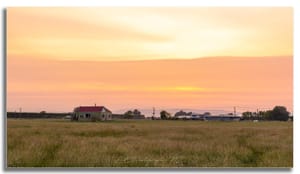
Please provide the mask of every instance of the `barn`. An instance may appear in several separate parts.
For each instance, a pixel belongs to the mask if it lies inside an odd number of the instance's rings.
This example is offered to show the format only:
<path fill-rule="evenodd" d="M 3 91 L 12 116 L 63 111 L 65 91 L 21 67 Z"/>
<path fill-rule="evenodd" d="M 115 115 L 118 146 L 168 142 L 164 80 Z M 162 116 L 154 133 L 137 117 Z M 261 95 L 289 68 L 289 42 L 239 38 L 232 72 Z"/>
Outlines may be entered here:
<path fill-rule="evenodd" d="M 85 121 L 97 121 L 112 120 L 112 113 L 110 110 L 103 106 L 80 106 L 75 108 L 74 107 L 73 117 L 72 115 L 72 120 Z"/>

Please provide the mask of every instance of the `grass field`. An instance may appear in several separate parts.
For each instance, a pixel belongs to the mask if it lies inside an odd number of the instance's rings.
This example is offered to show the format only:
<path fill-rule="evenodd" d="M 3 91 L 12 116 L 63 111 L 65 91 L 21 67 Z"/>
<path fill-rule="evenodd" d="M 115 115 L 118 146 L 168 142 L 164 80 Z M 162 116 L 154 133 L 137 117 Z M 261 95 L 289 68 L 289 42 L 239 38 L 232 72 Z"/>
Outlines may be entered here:
<path fill-rule="evenodd" d="M 191 121 L 160 121 L 144 120 L 136 121 L 132 120 L 101 122 L 71 122 L 68 120 L 62 120 L 46 119 L 42 120 L 32 119 L 7 119 L 7 163 L 8 167 L 293 167 L 293 122 L 213 122 Z"/>

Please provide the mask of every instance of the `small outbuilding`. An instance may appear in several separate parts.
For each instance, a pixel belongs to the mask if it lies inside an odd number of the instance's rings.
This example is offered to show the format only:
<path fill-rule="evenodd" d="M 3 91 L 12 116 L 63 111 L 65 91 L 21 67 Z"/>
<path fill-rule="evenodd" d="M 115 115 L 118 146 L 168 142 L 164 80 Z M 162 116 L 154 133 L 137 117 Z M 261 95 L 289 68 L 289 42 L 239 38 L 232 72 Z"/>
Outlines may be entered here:
<path fill-rule="evenodd" d="M 72 120 L 85 121 L 97 121 L 112 120 L 112 112 L 105 107 L 103 106 L 80 106 L 75 108 L 74 107 L 74 112 L 72 118 Z"/>

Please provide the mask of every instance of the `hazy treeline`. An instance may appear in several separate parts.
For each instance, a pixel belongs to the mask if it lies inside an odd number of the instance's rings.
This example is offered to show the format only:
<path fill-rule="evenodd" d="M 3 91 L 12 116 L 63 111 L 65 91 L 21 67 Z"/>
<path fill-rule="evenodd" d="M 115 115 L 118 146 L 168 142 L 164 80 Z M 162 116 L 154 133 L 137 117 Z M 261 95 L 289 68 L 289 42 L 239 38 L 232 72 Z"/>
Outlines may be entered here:
<path fill-rule="evenodd" d="M 292 116 L 289 115 L 291 114 L 287 111 L 286 107 L 282 106 L 276 106 L 271 110 L 263 111 L 253 112 L 247 111 L 242 113 L 242 119 L 245 120 L 271 120 L 284 121 L 288 121 L 290 117 L 292 118 Z"/>

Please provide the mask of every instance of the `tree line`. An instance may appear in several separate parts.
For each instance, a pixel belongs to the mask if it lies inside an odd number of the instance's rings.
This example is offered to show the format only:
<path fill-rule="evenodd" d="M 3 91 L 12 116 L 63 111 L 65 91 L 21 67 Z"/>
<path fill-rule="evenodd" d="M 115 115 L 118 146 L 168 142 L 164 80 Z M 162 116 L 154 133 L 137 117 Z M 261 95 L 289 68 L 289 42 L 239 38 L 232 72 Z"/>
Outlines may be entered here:
<path fill-rule="evenodd" d="M 289 118 L 290 113 L 287 111 L 286 107 L 282 106 L 276 106 L 271 110 L 263 111 L 253 112 L 247 111 L 242 113 L 242 119 L 245 120 L 272 120 L 283 121 L 287 121 Z"/>
<path fill-rule="evenodd" d="M 242 120 L 265 120 L 288 121 L 290 116 L 290 114 L 284 106 L 275 106 L 272 110 L 262 111 L 257 112 L 253 112 L 247 111 L 242 113 Z M 160 112 L 160 116 L 162 120 L 174 119 L 171 116 L 171 114 L 164 110 Z M 176 115 L 191 115 L 191 113 L 187 113 L 182 111 L 180 111 L 175 114 Z M 208 112 L 207 112 L 202 115 L 209 116 L 211 116 L 212 115 Z M 227 114 L 230 115 L 234 115 L 231 113 Z"/>
<path fill-rule="evenodd" d="M 290 113 L 287 111 L 286 107 L 282 106 L 276 106 L 271 110 L 261 111 L 255 112 L 247 111 L 242 113 L 242 115 L 241 119 L 244 120 L 271 120 L 284 121 L 288 121 L 290 117 Z M 180 111 L 176 113 L 175 113 L 174 117 L 168 112 L 164 110 L 163 109 L 160 113 L 160 119 L 165 120 L 171 120 L 175 119 L 176 116 L 183 115 L 192 115 L 192 112 L 188 112 Z M 130 110 L 124 113 L 124 118 L 131 119 L 135 117 L 136 116 L 142 116 L 141 112 L 139 110 L 135 109 L 134 110 Z M 205 112 L 205 113 L 201 115 L 207 116 L 211 116 L 211 113 L 209 112 Z M 227 114 L 230 115 L 234 115 L 231 113 Z"/>

